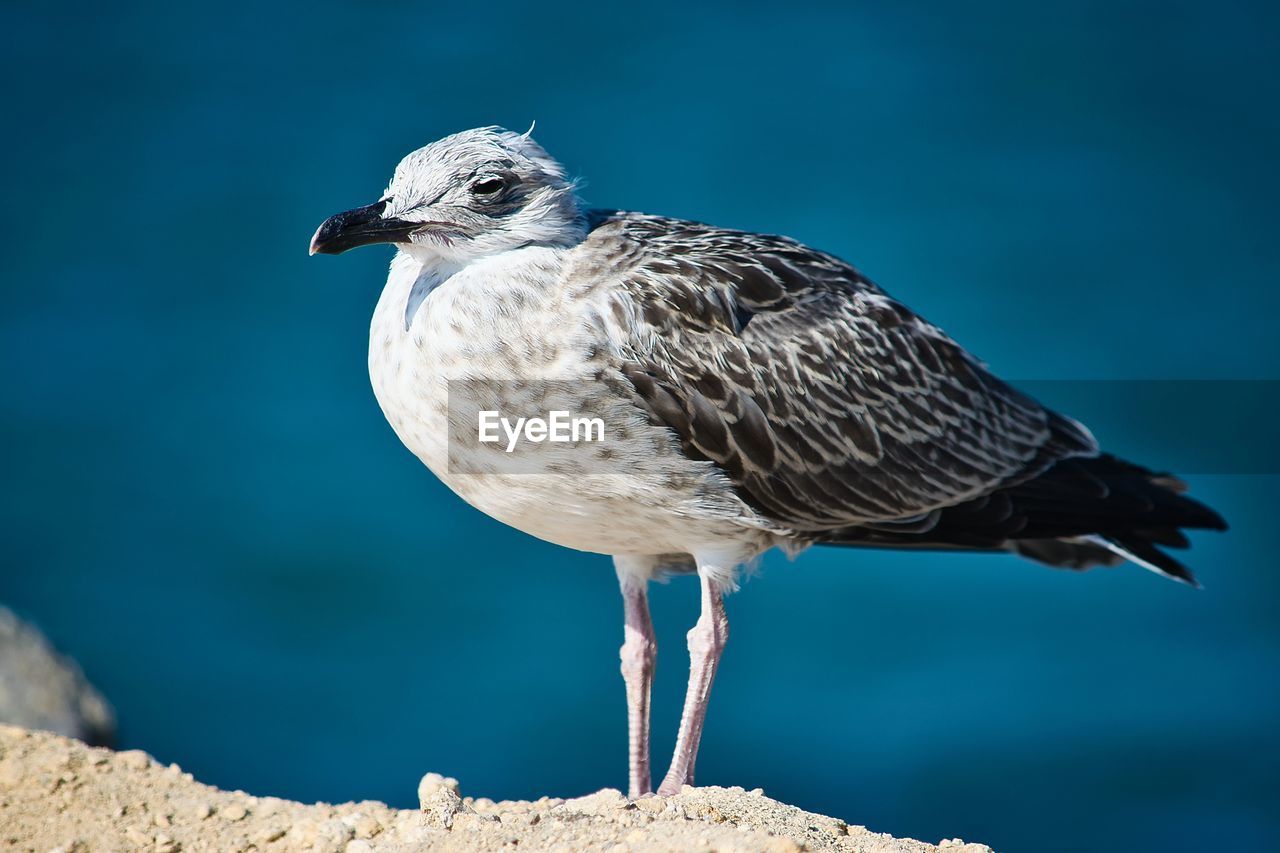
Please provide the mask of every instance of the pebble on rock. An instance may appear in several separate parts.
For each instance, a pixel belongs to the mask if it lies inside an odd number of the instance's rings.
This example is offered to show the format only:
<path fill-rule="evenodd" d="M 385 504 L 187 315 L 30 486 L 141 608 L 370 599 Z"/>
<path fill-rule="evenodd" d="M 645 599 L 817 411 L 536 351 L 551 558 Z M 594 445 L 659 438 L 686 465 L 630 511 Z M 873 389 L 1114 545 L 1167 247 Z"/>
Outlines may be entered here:
<path fill-rule="evenodd" d="M 446 829 L 452 829 L 455 816 L 464 811 L 470 811 L 452 788 L 442 787 L 420 801 L 422 812 L 427 815 L 429 824 L 434 824 Z"/>
<path fill-rule="evenodd" d="M 668 803 L 666 797 L 656 796 L 645 797 L 635 801 L 635 806 L 640 809 L 655 814 L 663 812 L 667 807 Z"/>
<path fill-rule="evenodd" d="M 255 838 L 255 842 L 260 846 L 276 841 L 284 837 L 287 833 L 287 828 L 279 826 L 271 826 L 260 832 Z"/>
<path fill-rule="evenodd" d="M 140 846 L 147 846 L 151 845 L 153 838 L 149 835 L 134 827 L 130 827 L 125 832 L 125 837 L 131 842 Z"/>
<path fill-rule="evenodd" d="M 452 777 L 446 777 L 434 772 L 429 772 L 422 777 L 418 787 L 418 795 L 420 806 L 425 809 L 425 801 L 438 791 L 443 789 L 447 789 L 458 795 L 460 788 L 458 780 Z"/>
<path fill-rule="evenodd" d="M 222 810 L 221 814 L 223 818 L 229 821 L 234 822 L 242 820 L 248 815 L 248 810 L 242 805 L 235 803 Z"/>

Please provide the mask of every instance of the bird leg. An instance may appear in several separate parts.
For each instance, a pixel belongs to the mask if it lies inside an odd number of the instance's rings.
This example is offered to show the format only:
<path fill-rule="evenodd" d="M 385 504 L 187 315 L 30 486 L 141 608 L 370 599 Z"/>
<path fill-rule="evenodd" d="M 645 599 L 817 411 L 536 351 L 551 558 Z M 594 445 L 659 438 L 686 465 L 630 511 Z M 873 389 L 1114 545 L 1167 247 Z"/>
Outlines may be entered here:
<path fill-rule="evenodd" d="M 629 749 L 629 796 L 632 800 L 652 793 L 650 765 L 650 697 L 657 647 L 648 605 L 647 592 L 648 577 L 627 572 L 620 564 L 618 573 L 624 604 L 624 642 L 620 650 L 621 670 L 626 688 L 628 711 Z"/>
<path fill-rule="evenodd" d="M 692 785 L 694 780 L 694 767 L 706 713 L 711 687 L 720 658 L 728 637 L 728 623 L 719 586 L 700 564 L 699 575 L 701 587 L 701 613 L 697 623 L 687 634 L 690 657 L 690 677 L 672 764 L 658 790 L 659 795 L 667 796 L 679 793 L 684 784 Z"/>

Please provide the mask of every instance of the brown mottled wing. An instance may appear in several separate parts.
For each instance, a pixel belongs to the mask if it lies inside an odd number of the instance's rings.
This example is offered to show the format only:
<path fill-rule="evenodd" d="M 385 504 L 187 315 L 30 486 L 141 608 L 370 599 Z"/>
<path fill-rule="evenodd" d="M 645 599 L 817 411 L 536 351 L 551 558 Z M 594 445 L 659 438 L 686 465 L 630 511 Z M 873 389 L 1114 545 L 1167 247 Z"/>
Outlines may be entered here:
<path fill-rule="evenodd" d="M 687 455 L 714 461 L 728 474 L 742 498 L 780 525 L 813 533 L 854 525 L 929 525 L 938 510 L 1037 475 L 1062 457 L 1095 455 L 1098 447 L 1082 426 L 1049 411 L 996 378 L 941 331 L 896 302 L 843 261 L 784 238 L 731 231 L 683 221 L 623 213 L 599 213 L 586 241 L 576 253 L 572 274 L 593 277 L 610 290 L 617 338 L 626 342 L 626 374 L 655 417 L 677 433 Z"/>

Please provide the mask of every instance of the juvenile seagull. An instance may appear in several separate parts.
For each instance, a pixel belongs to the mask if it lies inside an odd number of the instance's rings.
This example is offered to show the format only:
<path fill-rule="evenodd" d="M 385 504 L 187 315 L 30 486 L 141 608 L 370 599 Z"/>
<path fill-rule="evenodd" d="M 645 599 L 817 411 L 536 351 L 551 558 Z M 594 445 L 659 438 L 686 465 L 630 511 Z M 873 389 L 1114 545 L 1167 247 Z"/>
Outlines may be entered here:
<path fill-rule="evenodd" d="M 1087 428 L 1011 388 L 937 328 L 894 300 L 845 261 L 783 237 L 746 233 L 663 217 L 584 208 L 562 166 L 530 137 L 490 126 L 449 136 L 405 156 L 379 201 L 326 219 L 311 241 L 311 253 L 337 254 L 366 244 L 391 243 L 398 248 L 372 320 L 369 365 L 375 395 L 397 436 L 442 481 L 476 508 L 517 529 L 570 548 L 612 556 L 625 605 L 621 660 L 628 705 L 631 798 L 650 794 L 649 695 L 657 651 L 647 603 L 647 583 L 664 571 L 697 572 L 702 614 L 688 635 L 690 678 L 673 761 L 657 792 L 665 796 L 691 783 L 712 681 L 729 632 L 723 601 L 740 567 L 774 546 L 795 553 L 812 544 L 1015 552 L 1046 564 L 1077 569 L 1126 560 L 1192 585 L 1191 572 L 1157 546 L 1186 547 L 1182 528 L 1226 528 L 1218 513 L 1188 498 L 1180 481 L 1103 453 Z M 494 379 L 489 407 L 523 417 L 544 395 L 538 383 L 556 380 L 566 407 L 603 417 L 618 440 L 611 444 L 539 445 L 544 465 L 535 473 L 510 473 L 501 467 L 502 446 L 459 442 L 450 383 Z"/>

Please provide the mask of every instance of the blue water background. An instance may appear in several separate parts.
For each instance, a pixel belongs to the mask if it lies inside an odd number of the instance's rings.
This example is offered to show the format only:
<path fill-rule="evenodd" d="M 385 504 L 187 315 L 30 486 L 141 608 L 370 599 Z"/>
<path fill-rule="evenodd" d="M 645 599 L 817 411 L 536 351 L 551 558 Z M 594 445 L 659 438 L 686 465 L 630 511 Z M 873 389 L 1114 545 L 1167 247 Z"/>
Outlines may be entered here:
<path fill-rule="evenodd" d="M 123 746 L 143 748 L 220 786 L 307 800 L 373 798 L 410 806 L 418 776 L 431 769 L 459 776 L 466 792 L 498 798 L 577 794 L 626 782 L 619 604 L 607 559 L 561 550 L 501 526 L 455 499 L 398 444 L 371 395 L 364 365 L 368 320 L 390 257 L 386 248 L 310 260 L 306 240 L 325 215 L 376 199 L 399 156 L 450 131 L 491 123 L 527 128 L 586 182 L 589 201 L 791 235 L 848 258 L 1010 377 L 1025 379 L 1278 379 L 1280 74 L 1274 4 L 1227 2 L 738 4 L 328 3 L 22 5 L 7 9 L 0 41 L 4 96 L 0 357 L 0 599 L 42 625 L 117 705 Z M 1207 586 L 1197 593 L 1134 568 L 1077 575 L 1002 557 L 814 550 L 795 564 L 773 557 L 729 604 L 733 632 L 712 703 L 698 781 L 742 785 L 876 829 L 933 840 L 962 835 L 1009 851 L 1270 848 L 1280 832 L 1280 580 L 1274 543 L 1280 478 L 1191 472 L 1191 487 L 1233 522 L 1230 535 L 1198 535 L 1188 559 Z M 653 602 L 661 649 L 654 705 L 656 764 L 666 767 L 684 686 L 684 631 L 696 617 L 696 589 L 686 578 L 656 589 Z M 1105 444 L 1151 465 L 1165 465 L 1150 423 L 1102 410 L 1090 422 Z M 1239 433 L 1269 441 L 1275 426 L 1240 424 Z"/>

